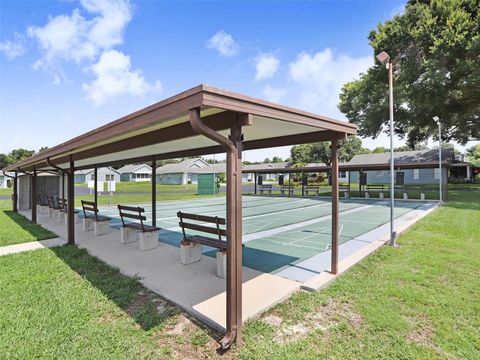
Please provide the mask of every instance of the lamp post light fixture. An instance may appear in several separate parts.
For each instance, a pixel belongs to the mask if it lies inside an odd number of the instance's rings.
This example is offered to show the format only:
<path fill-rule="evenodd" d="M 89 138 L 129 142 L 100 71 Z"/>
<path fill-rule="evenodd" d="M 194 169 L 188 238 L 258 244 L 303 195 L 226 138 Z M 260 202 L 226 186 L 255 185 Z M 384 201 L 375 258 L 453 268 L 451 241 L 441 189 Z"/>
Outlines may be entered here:
<path fill-rule="evenodd" d="M 390 246 L 396 246 L 396 233 L 394 230 L 394 185 L 395 187 L 394 178 L 394 159 L 393 138 L 394 134 L 393 93 L 393 65 L 390 56 L 384 51 L 376 56 L 377 60 L 386 65 L 388 70 L 389 84 L 389 111 L 390 119 L 389 123 L 390 127 L 390 198 L 391 202 L 390 211 Z"/>
<path fill-rule="evenodd" d="M 438 116 L 434 116 L 433 119 L 438 125 L 438 129 L 439 149 L 439 200 L 441 205 L 443 201 L 443 194 L 442 173 L 442 150 L 441 129 L 441 124 L 440 119 Z"/>

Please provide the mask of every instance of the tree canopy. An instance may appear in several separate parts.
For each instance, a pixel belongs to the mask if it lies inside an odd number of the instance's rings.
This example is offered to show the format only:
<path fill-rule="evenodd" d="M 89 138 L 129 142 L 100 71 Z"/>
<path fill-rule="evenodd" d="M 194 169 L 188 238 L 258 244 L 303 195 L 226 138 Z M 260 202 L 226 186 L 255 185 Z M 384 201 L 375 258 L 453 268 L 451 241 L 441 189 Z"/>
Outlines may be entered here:
<path fill-rule="evenodd" d="M 27 150 L 22 148 L 20 149 L 15 149 L 10 152 L 11 153 L 5 154 L 0 154 L 0 169 L 2 169 L 7 166 L 26 159 L 30 157 L 35 154 L 35 150 Z"/>
<path fill-rule="evenodd" d="M 407 4 L 405 12 L 380 25 L 368 35 L 375 54 L 385 51 L 389 54 L 394 65 L 394 109 L 395 133 L 406 139 L 410 146 L 426 140 L 431 136 L 437 137 L 437 125 L 431 117 L 437 116 L 442 120 L 442 138 L 447 141 L 454 140 L 464 145 L 468 140 L 480 139 L 480 29 L 479 6 L 477 0 L 410 0 Z M 344 85 L 341 92 L 339 108 L 350 121 L 359 125 L 359 135 L 375 137 L 379 135 L 389 118 L 388 105 L 388 72 L 383 64 L 377 63 L 358 79 Z"/>
<path fill-rule="evenodd" d="M 331 150 L 329 142 L 318 142 L 320 143 L 305 144 L 293 146 L 291 150 L 291 160 L 295 166 L 302 166 L 308 163 L 320 161 L 330 166 L 331 162 Z M 339 149 L 339 160 L 345 162 L 349 161 L 354 155 L 369 152 L 371 151 L 363 148 L 361 139 L 353 136 L 341 142 Z"/>
<path fill-rule="evenodd" d="M 473 146 L 468 149 L 467 150 L 468 160 L 475 166 L 476 166 L 480 167 L 480 144 L 476 144 L 478 145 Z"/>

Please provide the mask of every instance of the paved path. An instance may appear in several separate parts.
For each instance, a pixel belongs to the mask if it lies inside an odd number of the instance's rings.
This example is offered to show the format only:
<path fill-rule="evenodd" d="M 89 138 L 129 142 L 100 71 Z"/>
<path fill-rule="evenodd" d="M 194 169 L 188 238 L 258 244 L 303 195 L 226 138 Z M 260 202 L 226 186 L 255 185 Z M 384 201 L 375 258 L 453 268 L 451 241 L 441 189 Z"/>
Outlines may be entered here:
<path fill-rule="evenodd" d="M 0 256 L 16 253 L 44 248 L 48 248 L 58 246 L 64 245 L 68 242 L 58 237 L 55 238 L 44 240 L 25 243 L 17 244 L 1 247 L 0 248 Z"/>

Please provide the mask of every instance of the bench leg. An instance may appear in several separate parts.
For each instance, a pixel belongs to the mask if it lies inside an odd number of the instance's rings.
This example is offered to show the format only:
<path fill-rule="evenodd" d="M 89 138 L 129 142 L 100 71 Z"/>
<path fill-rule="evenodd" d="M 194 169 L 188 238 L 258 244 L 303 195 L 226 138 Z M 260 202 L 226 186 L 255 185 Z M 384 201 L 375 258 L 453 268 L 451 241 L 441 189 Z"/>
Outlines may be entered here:
<path fill-rule="evenodd" d="M 202 250 L 202 245 L 197 243 L 182 241 L 180 245 L 180 260 L 181 264 L 186 265 L 188 265 L 197 262 L 201 260 Z"/>
<path fill-rule="evenodd" d="M 48 208 L 48 216 L 51 218 L 53 218 L 54 210 L 53 208 Z"/>
<path fill-rule="evenodd" d="M 97 222 L 93 222 L 93 228 L 95 237 L 96 236 L 100 236 L 108 233 L 109 231 L 110 225 L 110 221 L 95 221 Z"/>
<path fill-rule="evenodd" d="M 57 214 L 57 221 L 61 222 L 59 223 L 63 223 L 65 222 L 66 214 L 64 212 L 60 211 L 58 211 Z"/>
<path fill-rule="evenodd" d="M 379 194 L 379 199 L 384 199 L 384 194 L 385 193 L 381 192 Z"/>
<path fill-rule="evenodd" d="M 90 231 L 94 229 L 94 223 L 91 219 L 87 218 L 83 218 L 83 228 L 82 226 L 83 231 Z"/>
<path fill-rule="evenodd" d="M 420 199 L 423 200 L 425 200 L 425 193 L 421 193 L 420 195 Z"/>
<path fill-rule="evenodd" d="M 121 243 L 124 244 L 131 243 L 137 241 L 137 230 L 133 228 L 123 227 L 119 230 L 121 230 Z"/>
<path fill-rule="evenodd" d="M 139 248 L 142 252 L 143 251 L 154 249 L 158 247 L 159 245 L 159 236 L 160 230 L 155 230 L 157 231 L 145 232 L 140 232 L 139 241 Z"/>
<path fill-rule="evenodd" d="M 66 213 L 64 213 L 63 220 L 64 220 L 64 224 L 67 225 L 68 221 L 68 218 Z M 74 223 L 77 223 L 78 221 L 78 213 L 74 213 Z"/>
<path fill-rule="evenodd" d="M 407 193 L 403 193 L 403 198 L 404 200 L 408 200 L 408 194 Z"/>
<path fill-rule="evenodd" d="M 344 191 L 344 197 L 345 199 L 349 199 L 350 195 L 349 196 L 349 191 Z"/>
<path fill-rule="evenodd" d="M 49 210 L 48 206 L 43 206 L 43 205 L 39 208 L 41 209 L 40 213 L 43 214 L 49 214 Z"/>
<path fill-rule="evenodd" d="M 227 256 L 226 251 L 217 251 L 216 255 L 217 263 L 217 277 L 224 279 L 226 278 L 226 270 Z"/>
<path fill-rule="evenodd" d="M 367 198 L 369 198 L 369 193 L 367 192 L 365 192 L 365 198 L 369 199 Z"/>

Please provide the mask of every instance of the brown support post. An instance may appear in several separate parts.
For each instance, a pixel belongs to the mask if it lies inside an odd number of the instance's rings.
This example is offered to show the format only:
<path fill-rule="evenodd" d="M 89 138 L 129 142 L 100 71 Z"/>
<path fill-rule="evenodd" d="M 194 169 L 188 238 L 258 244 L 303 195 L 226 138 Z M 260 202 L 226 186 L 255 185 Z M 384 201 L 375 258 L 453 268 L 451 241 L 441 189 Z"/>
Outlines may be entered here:
<path fill-rule="evenodd" d="M 221 341 L 221 346 L 222 350 L 227 350 L 234 342 L 241 344 L 242 310 L 242 196 L 242 176 L 242 163 L 241 159 L 242 153 L 242 139 L 241 128 L 242 124 L 251 124 L 251 116 L 248 114 L 238 114 L 235 122 L 232 122 L 230 140 L 207 126 L 202 121 L 199 108 L 190 109 L 190 123 L 192 127 L 196 132 L 205 136 L 222 145 L 227 153 L 227 161 L 226 165 L 227 175 L 227 194 L 226 192 L 227 204 L 226 208 L 227 216 L 227 268 L 226 291 L 227 308 L 226 311 L 226 333 L 224 337 Z"/>
<path fill-rule="evenodd" d="M 33 173 L 31 177 L 32 182 L 31 185 L 32 188 L 31 193 L 31 222 L 35 224 L 37 221 L 37 205 L 36 207 L 37 201 L 37 174 L 35 169 L 34 167 Z"/>
<path fill-rule="evenodd" d="M 12 208 L 13 212 L 18 212 L 18 174 L 16 171 L 15 173 L 13 187 L 13 194 L 12 199 L 13 203 Z"/>
<path fill-rule="evenodd" d="M 97 165 L 95 165 L 94 170 L 94 201 L 98 208 L 98 181 L 97 177 L 98 173 L 97 169 Z"/>
<path fill-rule="evenodd" d="M 257 175 L 258 177 L 257 173 L 254 173 L 254 192 L 256 196 L 257 194 Z"/>
<path fill-rule="evenodd" d="M 61 171 L 63 172 L 60 172 L 62 179 L 61 186 L 62 184 L 62 199 L 65 199 L 65 172 Z"/>
<path fill-rule="evenodd" d="M 152 226 L 156 226 L 156 161 L 155 156 L 153 156 L 152 161 L 152 177 L 151 181 L 152 189 Z"/>
<path fill-rule="evenodd" d="M 331 261 L 331 274 L 338 274 L 338 254 L 339 238 L 338 234 L 339 230 L 339 195 L 338 176 L 339 172 L 338 163 L 338 142 L 337 138 L 333 138 L 331 142 L 332 152 L 331 177 L 332 199 L 332 218 Z"/>
<path fill-rule="evenodd" d="M 68 244 L 73 245 L 75 244 L 75 234 L 74 211 L 74 163 L 71 157 L 70 159 L 70 164 L 68 173 L 67 178 L 67 222 Z"/>

